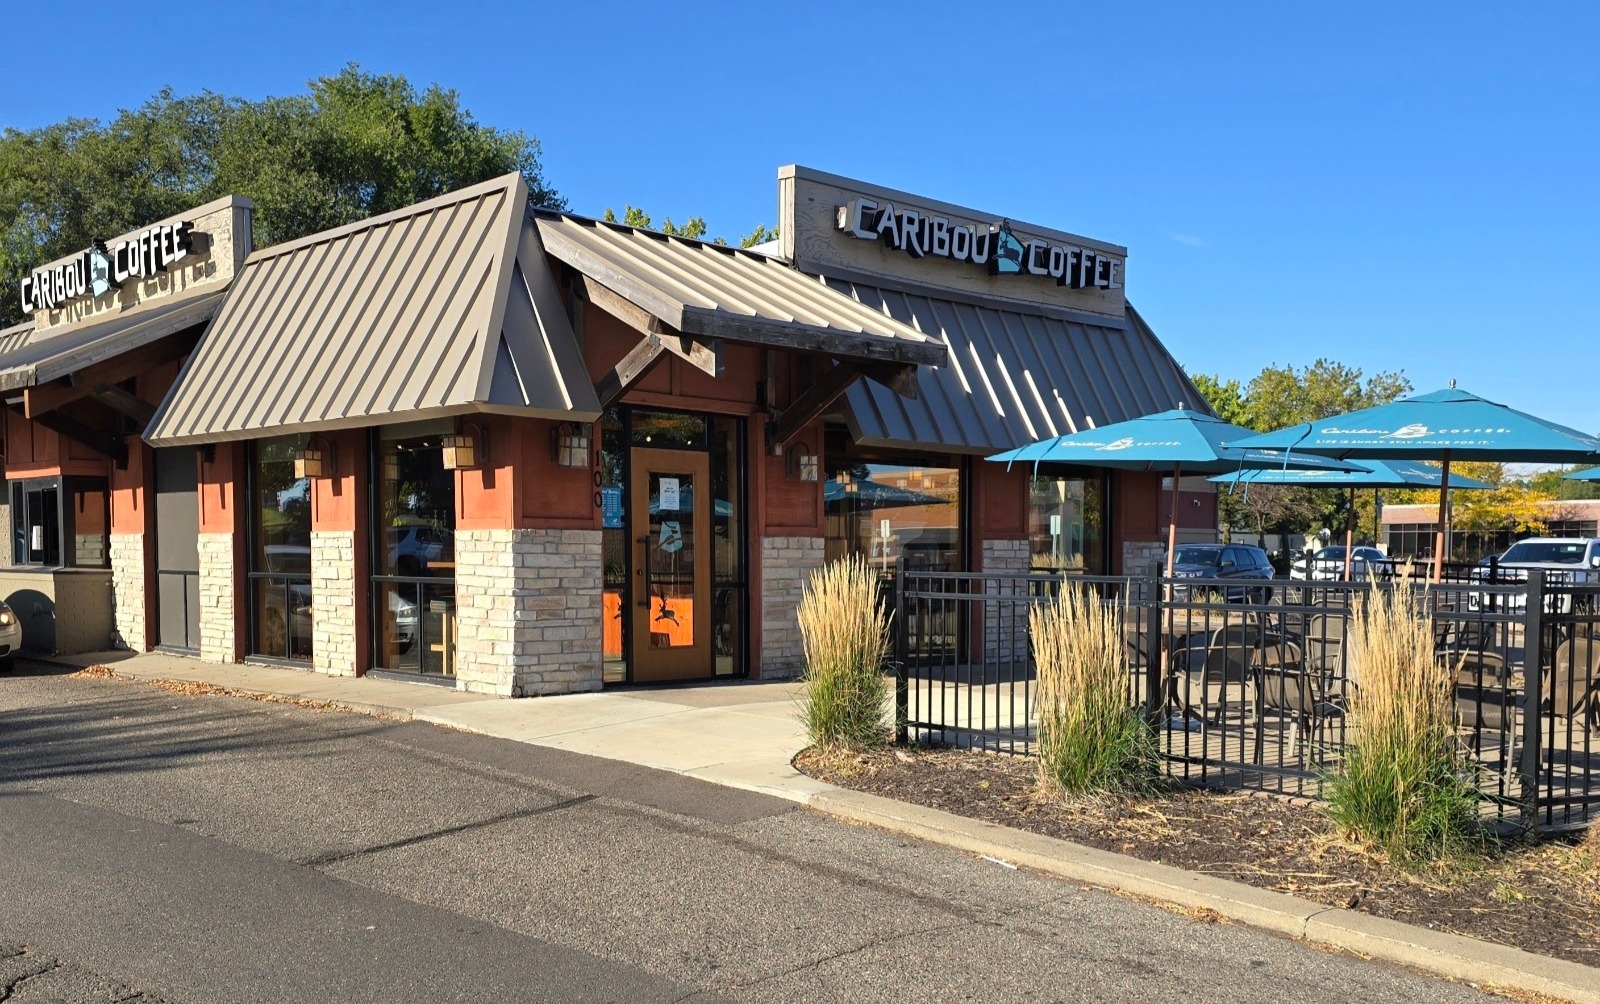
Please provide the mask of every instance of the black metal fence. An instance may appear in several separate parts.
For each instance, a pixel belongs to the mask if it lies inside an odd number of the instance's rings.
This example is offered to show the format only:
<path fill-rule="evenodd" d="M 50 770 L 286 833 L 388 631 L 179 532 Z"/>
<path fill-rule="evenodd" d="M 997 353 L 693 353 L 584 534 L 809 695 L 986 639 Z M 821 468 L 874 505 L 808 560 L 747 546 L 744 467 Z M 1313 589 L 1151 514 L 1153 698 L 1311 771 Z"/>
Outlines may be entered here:
<path fill-rule="evenodd" d="M 1035 752 L 1037 687 L 1028 627 L 1030 609 L 1054 597 L 1064 585 L 1087 589 L 1124 609 L 1129 699 L 1156 731 L 1166 772 L 1187 783 L 1316 798 L 1324 778 L 1337 769 L 1352 735 L 1351 705 L 1361 686 L 1360 658 L 1349 643 L 1351 609 L 1368 588 L 1417 588 L 1433 627 L 1436 657 L 1455 669 L 1458 734 L 1488 817 L 1527 830 L 1584 825 L 1600 793 L 1600 587 L 1535 573 L 1512 581 L 1474 567 L 1430 586 L 1408 571 L 1386 581 L 1204 580 L 896 570 L 893 583 L 898 739 L 1027 755 Z"/>

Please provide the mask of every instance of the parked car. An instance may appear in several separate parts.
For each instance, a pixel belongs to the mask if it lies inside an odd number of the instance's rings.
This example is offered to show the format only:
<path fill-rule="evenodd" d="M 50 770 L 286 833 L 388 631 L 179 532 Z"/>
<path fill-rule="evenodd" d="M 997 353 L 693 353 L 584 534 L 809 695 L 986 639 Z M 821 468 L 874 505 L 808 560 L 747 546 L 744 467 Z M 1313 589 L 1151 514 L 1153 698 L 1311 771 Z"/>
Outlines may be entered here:
<path fill-rule="evenodd" d="M 388 533 L 388 567 L 394 569 L 394 573 L 403 576 L 417 576 L 429 574 L 428 569 L 437 567 L 438 563 L 454 560 L 453 531 L 433 526 L 411 525 L 389 528 Z"/>
<path fill-rule="evenodd" d="M 1527 581 L 1531 570 L 1542 570 L 1547 585 L 1566 586 L 1585 586 L 1600 585 L 1600 538 L 1531 538 L 1516 542 L 1491 566 L 1487 559 L 1472 570 L 1471 577 L 1474 582 L 1504 585 L 1513 585 Z M 1564 612 L 1571 608 L 1572 593 L 1559 593 L 1551 597 L 1550 610 Z M 1491 598 L 1488 594 L 1475 591 L 1468 596 L 1469 609 L 1477 610 Z M 1492 598 L 1506 601 L 1502 609 L 1518 610 L 1526 604 L 1522 595 Z"/>
<path fill-rule="evenodd" d="M 1340 581 L 1343 577 L 1346 548 L 1341 545 L 1321 548 L 1309 557 L 1297 560 L 1291 568 L 1290 578 L 1307 581 Z M 1351 581 L 1365 581 L 1369 576 L 1384 577 L 1390 565 L 1388 557 L 1378 548 L 1370 546 L 1356 546 L 1351 550 Z"/>
<path fill-rule="evenodd" d="M 8 604 L 0 601 L 0 670 L 5 670 L 10 668 L 22 643 L 22 632 L 20 621 Z"/>
<path fill-rule="evenodd" d="M 1175 594 L 1195 593 L 1208 588 L 1218 588 L 1228 600 L 1250 600 L 1254 602 L 1267 602 L 1273 594 L 1270 587 L 1258 587 L 1247 591 L 1245 587 L 1230 587 L 1222 584 L 1214 585 L 1195 580 L 1254 579 L 1272 579 L 1274 571 L 1266 552 L 1260 548 L 1246 545 L 1188 544 L 1177 547 L 1174 557 L 1174 578 L 1187 581 L 1178 585 Z"/>

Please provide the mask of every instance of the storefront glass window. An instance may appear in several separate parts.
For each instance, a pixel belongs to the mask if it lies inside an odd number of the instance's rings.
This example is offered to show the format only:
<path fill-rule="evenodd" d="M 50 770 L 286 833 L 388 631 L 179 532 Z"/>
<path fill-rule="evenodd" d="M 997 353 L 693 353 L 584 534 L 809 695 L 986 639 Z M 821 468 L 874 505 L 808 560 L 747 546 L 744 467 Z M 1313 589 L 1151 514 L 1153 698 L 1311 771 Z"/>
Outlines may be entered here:
<path fill-rule="evenodd" d="M 744 539 L 740 516 L 744 509 L 743 500 L 740 423 L 734 418 L 716 417 L 711 420 L 711 459 L 712 493 L 716 501 L 713 516 L 714 547 L 713 558 L 713 671 L 718 676 L 735 674 L 742 665 L 744 589 Z"/>
<path fill-rule="evenodd" d="M 843 460 L 829 466 L 827 479 L 823 483 L 826 523 L 825 557 L 829 560 L 851 553 L 865 555 L 874 566 L 888 572 L 903 558 L 910 569 L 933 571 L 960 571 L 963 567 L 961 552 L 961 469 L 868 463 Z"/>
<path fill-rule="evenodd" d="M 635 446 L 663 449 L 667 448 L 705 450 L 708 442 L 707 421 L 703 415 L 681 413 L 634 410 L 631 415 L 631 443 Z"/>
<path fill-rule="evenodd" d="M 441 438 L 452 430 L 449 421 L 382 428 L 374 437 L 374 590 L 377 667 L 387 669 L 450 677 L 455 671 L 456 628 L 454 535 L 456 506 L 454 473 L 444 468 Z"/>
<path fill-rule="evenodd" d="M 626 623 L 624 598 L 628 581 L 628 545 L 626 515 L 626 469 L 627 439 L 623 414 L 614 407 L 603 414 L 601 426 L 601 489 L 603 568 L 603 679 L 607 684 L 626 681 L 624 645 Z"/>
<path fill-rule="evenodd" d="M 248 573 L 250 597 L 252 653 L 261 657 L 307 661 L 312 657 L 312 584 L 310 572 L 311 508 L 311 481 L 294 477 L 294 452 L 306 446 L 307 436 L 301 435 L 260 440 L 251 444 L 249 475 L 250 556 Z"/>
<path fill-rule="evenodd" d="M 1037 570 L 1068 571 L 1091 575 L 1105 574 L 1105 482 L 1103 478 L 1058 478 L 1036 477 L 1031 480 L 1029 512 L 1029 539 L 1032 568 Z"/>

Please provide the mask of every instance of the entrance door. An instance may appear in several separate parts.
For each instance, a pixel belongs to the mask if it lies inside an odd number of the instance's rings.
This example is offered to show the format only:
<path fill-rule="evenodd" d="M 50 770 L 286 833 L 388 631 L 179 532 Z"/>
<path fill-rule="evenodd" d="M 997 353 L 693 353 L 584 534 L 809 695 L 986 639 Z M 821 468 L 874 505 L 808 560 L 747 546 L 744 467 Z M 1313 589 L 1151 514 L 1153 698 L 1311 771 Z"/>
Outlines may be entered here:
<path fill-rule="evenodd" d="M 197 451 L 193 448 L 154 449 L 156 509 L 156 552 L 158 611 L 158 646 L 190 651 L 199 649 L 198 476 Z"/>
<path fill-rule="evenodd" d="M 636 448 L 631 451 L 631 508 L 634 518 L 632 614 L 632 674 L 634 681 L 643 682 L 706 678 L 713 675 L 711 636 L 711 520 L 714 504 L 707 453 L 671 450 Z"/>

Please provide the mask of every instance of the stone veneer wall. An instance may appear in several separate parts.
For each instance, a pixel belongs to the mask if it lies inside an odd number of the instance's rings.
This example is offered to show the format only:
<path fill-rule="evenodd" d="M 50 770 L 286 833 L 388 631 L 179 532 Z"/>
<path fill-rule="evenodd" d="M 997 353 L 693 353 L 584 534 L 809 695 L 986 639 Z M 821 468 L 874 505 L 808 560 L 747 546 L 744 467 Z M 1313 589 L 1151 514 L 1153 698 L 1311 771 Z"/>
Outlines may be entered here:
<path fill-rule="evenodd" d="M 1150 577 L 1164 571 L 1166 554 L 1166 543 L 1159 541 L 1128 541 L 1123 544 L 1122 552 L 1123 562 L 1123 574 L 1127 576 Z"/>
<path fill-rule="evenodd" d="M 200 657 L 208 661 L 230 663 L 235 661 L 236 641 L 236 603 L 242 602 L 235 585 L 234 537 L 233 533 L 200 533 L 198 537 L 200 622 Z"/>
<path fill-rule="evenodd" d="M 760 677 L 768 679 L 796 676 L 803 671 L 803 652 L 797 614 L 803 587 L 809 574 L 824 565 L 824 539 L 812 536 L 763 537 L 761 541 L 761 573 L 762 577 Z"/>
<path fill-rule="evenodd" d="M 357 638 L 355 560 L 355 541 L 353 531 L 312 531 L 310 543 L 310 559 L 312 594 L 313 669 L 317 672 L 334 676 L 354 676 L 357 668 Z"/>
<path fill-rule="evenodd" d="M 110 566 L 112 571 L 115 633 L 115 645 L 137 652 L 145 650 L 147 640 L 144 535 L 140 533 L 126 534 L 111 534 L 109 540 Z"/>
<path fill-rule="evenodd" d="M 984 602 L 983 615 L 986 661 L 991 664 L 1025 662 L 1029 656 L 1028 611 L 1028 583 L 985 579 L 985 593 L 998 598 Z M 981 571 L 987 575 L 1026 574 L 1031 568 L 1030 546 L 1027 540 L 996 540 L 984 540 L 981 545 Z"/>
<path fill-rule="evenodd" d="M 512 530 L 459 530 L 455 533 L 457 628 L 458 634 L 456 672 L 458 689 L 504 696 L 523 696 L 599 690 L 602 685 L 603 573 L 601 531 L 585 529 L 520 529 Z"/>

